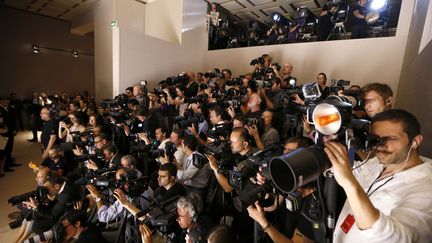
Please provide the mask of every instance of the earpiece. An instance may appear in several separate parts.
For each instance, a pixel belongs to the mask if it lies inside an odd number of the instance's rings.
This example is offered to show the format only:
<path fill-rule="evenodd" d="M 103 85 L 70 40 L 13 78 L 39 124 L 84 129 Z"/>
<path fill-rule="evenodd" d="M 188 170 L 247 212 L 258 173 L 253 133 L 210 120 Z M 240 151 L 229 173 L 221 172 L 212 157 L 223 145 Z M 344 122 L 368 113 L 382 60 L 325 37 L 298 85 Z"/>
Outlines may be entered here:
<path fill-rule="evenodd" d="M 411 145 L 412 148 L 416 148 L 417 144 L 416 141 L 413 141 Z"/>

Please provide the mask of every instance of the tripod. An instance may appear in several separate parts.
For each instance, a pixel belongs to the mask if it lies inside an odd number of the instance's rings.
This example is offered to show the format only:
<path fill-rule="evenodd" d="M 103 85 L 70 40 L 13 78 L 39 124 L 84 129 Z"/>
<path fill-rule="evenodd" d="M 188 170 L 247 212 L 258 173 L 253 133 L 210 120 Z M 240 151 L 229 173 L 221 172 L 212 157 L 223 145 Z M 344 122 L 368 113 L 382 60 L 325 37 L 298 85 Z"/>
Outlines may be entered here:
<path fill-rule="evenodd" d="M 327 38 L 326 40 L 329 40 L 332 35 L 337 34 L 338 39 L 340 39 L 343 31 L 343 33 L 345 37 L 345 39 L 348 39 L 346 31 L 344 24 L 344 22 L 336 22 L 331 32 Z"/>

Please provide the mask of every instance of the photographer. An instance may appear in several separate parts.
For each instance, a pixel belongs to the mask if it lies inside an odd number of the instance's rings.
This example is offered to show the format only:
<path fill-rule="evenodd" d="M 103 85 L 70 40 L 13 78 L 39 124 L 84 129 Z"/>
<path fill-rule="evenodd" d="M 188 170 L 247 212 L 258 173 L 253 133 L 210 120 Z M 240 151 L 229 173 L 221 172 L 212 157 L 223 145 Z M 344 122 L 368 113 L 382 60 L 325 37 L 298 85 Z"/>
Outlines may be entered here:
<path fill-rule="evenodd" d="M 143 176 L 142 172 L 137 169 L 136 168 L 136 162 L 137 164 L 135 157 L 134 157 L 131 155 L 126 155 L 122 157 L 121 158 L 121 167 L 124 168 L 128 169 L 133 170 L 137 173 L 137 177 L 139 178 Z"/>
<path fill-rule="evenodd" d="M 351 38 L 353 39 L 362 38 L 366 38 L 368 35 L 367 31 L 368 27 L 366 20 L 365 21 L 368 10 L 366 6 L 367 2 L 367 0 L 360 0 L 355 4 L 354 5 L 353 10 L 352 29 Z"/>
<path fill-rule="evenodd" d="M 182 142 L 182 149 L 185 155 L 185 157 L 183 161 L 179 163 L 175 163 L 178 169 L 177 174 L 178 181 L 184 185 L 187 192 L 194 192 L 198 194 L 201 198 L 202 201 L 205 197 L 205 192 L 206 194 L 209 178 L 209 169 L 207 164 L 203 164 L 199 159 L 201 157 L 206 158 L 197 151 L 198 142 L 196 138 L 192 135 L 186 135 Z"/>
<path fill-rule="evenodd" d="M 230 138 L 230 142 L 231 150 L 233 154 L 238 154 L 243 156 L 247 156 L 257 151 L 257 149 L 251 146 L 249 141 L 250 137 L 246 128 L 241 127 L 232 129 Z M 215 174 L 217 180 L 225 192 L 231 192 L 235 189 L 229 184 L 228 179 L 224 174 L 220 172 L 215 156 L 208 155 L 209 163 L 211 168 Z M 247 161 L 243 161 L 236 165 L 238 171 L 250 169 Z"/>
<path fill-rule="evenodd" d="M 430 175 L 432 171 L 431 160 L 420 156 L 418 150 L 423 138 L 420 132 L 420 126 L 418 120 L 411 114 L 403 110 L 395 109 L 381 112 L 372 118 L 371 133 L 379 137 L 382 142 L 377 145 L 375 156 L 366 163 L 362 162 L 356 162 L 352 170 L 348 156 L 346 147 L 336 142 L 325 142 L 325 151 L 333 166 L 333 171 L 336 181 L 346 192 L 347 200 L 336 224 L 334 235 L 334 242 L 407 242 L 411 241 L 424 242 L 430 241 L 430 233 L 432 229 L 432 195 L 430 191 L 432 184 Z"/>
<path fill-rule="evenodd" d="M 314 242 L 310 239 L 314 239 L 312 223 L 302 215 L 302 208 L 296 210 L 292 208 L 290 210 L 285 202 L 285 196 L 280 195 L 275 197 L 273 205 L 269 207 L 262 207 L 258 201 L 253 205 L 250 205 L 247 209 L 249 216 L 255 220 L 270 237 L 275 242 L 291 242 L 290 238 L 292 238 L 296 229 L 303 235 L 303 242 Z M 306 139 L 298 137 L 290 137 L 284 144 L 284 149 L 283 153 L 286 154 L 290 153 L 301 147 L 307 147 L 307 143 Z M 302 198 L 310 197 L 310 195 L 316 190 L 314 182 L 311 184 L 298 189 L 297 191 Z M 260 171 L 257 175 L 258 184 L 262 185 L 267 181 Z M 268 212 L 274 212 L 273 224 L 266 218 L 265 213 Z"/>
<path fill-rule="evenodd" d="M 204 116 L 202 112 L 202 105 L 199 103 L 191 103 L 189 106 L 189 108 L 193 111 L 194 115 L 194 117 L 201 117 L 203 121 L 197 122 L 198 127 L 198 131 L 196 128 L 195 124 L 192 124 L 192 127 L 188 127 L 188 129 L 193 135 L 197 136 L 200 134 L 207 134 L 209 128 L 208 123 L 204 118 L 203 116 Z"/>
<path fill-rule="evenodd" d="M 264 124 L 264 132 L 260 137 L 257 125 L 250 126 L 246 126 L 246 128 L 251 136 L 254 138 L 258 150 L 262 150 L 265 147 L 279 142 L 279 134 L 277 130 L 272 126 L 273 112 L 269 110 L 267 110 L 262 113 L 261 119 L 262 117 Z"/>
<path fill-rule="evenodd" d="M 66 175 L 68 171 L 67 172 L 68 167 L 67 160 L 62 156 L 62 152 L 60 148 L 61 147 L 55 146 L 48 151 L 49 157 L 45 160 L 43 161 L 41 165 L 47 167 L 52 171 L 56 172 L 58 176 L 62 176 Z"/>
<path fill-rule="evenodd" d="M 186 196 L 179 199 L 176 204 L 177 208 L 177 222 L 181 229 L 183 229 L 182 237 L 179 238 L 184 241 L 190 243 L 194 243 L 207 242 L 206 238 L 212 226 L 210 222 L 206 218 L 201 215 L 203 208 L 202 202 L 198 195 L 191 193 Z M 147 225 L 141 225 L 140 229 L 142 236 L 143 242 L 147 242 L 151 241 L 152 234 Z"/>
<path fill-rule="evenodd" d="M 259 87 L 257 82 L 253 80 L 249 82 L 249 86 L 247 89 L 247 97 L 248 99 L 246 103 L 240 107 L 242 112 L 245 114 L 249 114 L 250 113 L 254 114 L 259 113 L 260 109 L 261 99 L 258 93 L 258 89 Z"/>
<path fill-rule="evenodd" d="M 43 153 L 40 161 L 44 161 L 47 157 L 48 159 L 48 152 L 57 142 L 58 144 L 57 137 L 57 124 L 54 118 L 53 110 L 52 112 L 48 107 L 45 107 L 41 109 L 40 116 L 44 123 L 43 124 L 42 132 L 41 137 L 42 149 Z"/>
<path fill-rule="evenodd" d="M 182 149 L 181 148 L 183 139 L 185 135 L 185 134 L 184 130 L 180 129 L 173 129 L 173 130 L 170 135 L 170 141 L 178 148 L 174 154 L 176 161 L 183 161 L 184 157 L 184 153 Z"/>
<path fill-rule="evenodd" d="M 50 229 L 53 225 L 57 223 L 61 216 L 66 212 L 67 208 L 70 203 L 79 199 L 80 197 L 79 192 L 79 188 L 72 183 L 65 181 L 63 177 L 60 177 L 51 175 L 43 185 L 48 189 L 48 193 L 50 197 L 54 197 L 53 203 L 49 206 L 41 205 L 39 201 L 32 198 L 28 201 L 22 203 L 29 208 L 33 210 L 33 216 L 34 222 L 32 227 L 32 231 L 38 234 L 40 234 Z"/>
<path fill-rule="evenodd" d="M 99 165 L 94 161 L 90 159 L 86 165 L 87 168 L 91 170 L 96 171 L 100 169 L 106 168 L 119 167 L 120 165 L 120 161 L 122 156 L 117 147 L 113 142 L 109 142 L 102 146 L 102 152 L 105 163 L 103 164 L 99 164 Z"/>
<path fill-rule="evenodd" d="M 392 108 L 393 96 L 393 92 L 390 87 L 386 84 L 378 83 L 370 83 L 365 85 L 362 89 L 364 94 L 365 106 L 365 110 L 369 118 L 373 118 L 377 114 Z"/>
<path fill-rule="evenodd" d="M 189 104 L 184 102 L 186 87 L 183 85 L 182 84 L 178 84 L 175 89 L 176 91 L 176 96 L 174 100 L 169 94 L 168 99 L 168 104 L 171 105 L 175 105 L 177 112 L 179 116 L 183 116 L 184 112 L 187 109 L 188 105 Z"/>
<path fill-rule="evenodd" d="M 167 135 L 167 132 L 165 128 L 159 127 L 155 129 L 155 135 L 156 141 L 158 141 L 160 143 L 158 147 L 158 149 L 164 149 L 165 147 L 166 142 L 170 141 L 169 140 L 166 135 Z"/>
<path fill-rule="evenodd" d="M 63 228 L 65 233 L 63 243 L 71 242 L 78 243 L 83 243 L 94 242 L 103 243 L 107 242 L 103 237 L 99 231 L 94 226 L 90 225 L 88 221 L 88 217 L 84 211 L 70 210 L 63 218 L 61 224 Z"/>
<path fill-rule="evenodd" d="M 151 201 L 153 197 L 153 192 L 151 188 L 147 188 L 140 196 L 136 196 L 135 198 L 131 195 L 129 195 L 130 191 L 130 182 L 134 180 L 138 179 L 137 175 L 135 171 L 130 169 L 123 168 L 116 171 L 115 175 L 115 179 L 117 183 L 119 183 L 113 192 L 113 195 L 116 200 L 115 202 L 109 205 L 105 205 L 107 198 L 102 198 L 102 194 L 95 186 L 90 184 L 86 186 L 96 203 L 98 210 L 97 214 L 99 221 L 105 223 L 109 223 L 115 220 L 118 220 L 124 217 L 130 218 L 131 216 L 126 207 L 122 207 L 128 202 L 132 204 L 136 207 L 145 208 L 149 206 Z M 144 200 L 140 200 L 141 196 L 145 198 Z"/>
<path fill-rule="evenodd" d="M 157 204 L 168 200 L 176 197 L 177 196 L 182 196 L 186 195 L 186 191 L 182 185 L 176 181 L 177 169 L 175 165 L 171 163 L 163 164 L 159 167 L 158 173 L 158 177 L 157 179 L 159 187 L 154 191 L 153 196 L 153 204 Z M 138 207 L 122 197 L 118 196 L 119 203 L 133 215 L 135 216 L 142 210 L 144 210 L 144 208 L 139 209 Z M 145 215 L 138 218 L 141 222 L 145 220 Z"/>

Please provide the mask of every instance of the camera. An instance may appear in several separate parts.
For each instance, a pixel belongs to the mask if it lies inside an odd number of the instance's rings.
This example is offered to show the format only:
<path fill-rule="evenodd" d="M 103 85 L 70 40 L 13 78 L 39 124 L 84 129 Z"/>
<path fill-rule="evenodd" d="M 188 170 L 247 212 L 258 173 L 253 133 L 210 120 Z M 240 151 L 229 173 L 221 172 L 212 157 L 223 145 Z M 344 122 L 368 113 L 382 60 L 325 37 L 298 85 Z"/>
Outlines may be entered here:
<path fill-rule="evenodd" d="M 208 98 L 207 94 L 201 94 L 199 95 L 198 95 L 192 98 L 186 97 L 184 98 L 184 102 L 187 103 L 206 103 L 208 99 Z"/>
<path fill-rule="evenodd" d="M 299 187 L 309 183 L 315 180 L 325 171 L 331 167 L 331 163 L 324 150 L 324 146 L 322 142 L 324 136 L 331 136 L 334 140 L 346 145 L 349 148 L 369 150 L 375 146 L 384 142 L 377 137 L 369 134 L 369 121 L 358 119 L 351 119 L 352 105 L 336 97 L 329 96 L 327 99 L 308 109 L 308 119 L 311 119 L 318 133 L 321 138 L 317 144 L 306 148 L 300 148 L 293 152 L 288 154 L 273 158 L 269 164 L 269 174 L 276 188 L 286 193 L 291 193 Z"/>
<path fill-rule="evenodd" d="M 278 63 L 273 63 L 272 62 L 271 67 L 275 67 L 277 71 L 280 71 L 281 67 Z"/>
<path fill-rule="evenodd" d="M 220 137 L 222 137 L 226 138 L 230 136 L 232 129 L 232 123 L 225 123 L 221 124 L 218 124 L 214 126 L 214 129 L 209 130 L 208 133 L 208 137 L 213 138 L 211 139 L 216 139 Z"/>
<path fill-rule="evenodd" d="M 233 107 L 231 108 L 236 109 L 240 107 L 241 104 L 242 103 L 238 100 L 232 99 L 234 100 L 227 100 L 222 102 L 221 106 L 222 108 Z"/>
<path fill-rule="evenodd" d="M 71 120 L 69 116 L 66 116 L 60 119 L 60 121 L 62 121 L 67 125 L 71 125 L 72 121 L 71 123 Z"/>
<path fill-rule="evenodd" d="M 13 205 L 14 206 L 24 201 L 26 201 L 30 199 L 30 198 L 34 198 L 41 204 L 47 200 L 48 190 L 48 189 L 42 186 L 38 186 L 36 190 L 12 197 L 8 199 L 8 203 Z"/>
<path fill-rule="evenodd" d="M 251 59 L 250 65 L 253 66 L 259 64 L 259 65 L 263 65 L 265 61 L 263 57 L 259 57 L 257 58 L 256 58 L 252 60 Z"/>
<path fill-rule="evenodd" d="M 187 85 L 188 81 L 189 83 L 189 78 L 186 73 L 181 73 L 176 76 L 172 76 L 167 78 L 166 81 L 169 86 L 173 86 L 179 84 Z"/>
<path fill-rule="evenodd" d="M 241 86 L 243 82 L 242 83 L 242 78 L 238 77 L 236 78 L 231 79 L 233 80 L 227 80 L 226 83 L 227 86 Z"/>
<path fill-rule="evenodd" d="M 263 122 L 261 118 L 254 118 L 250 117 L 245 119 L 244 124 L 246 126 L 250 126 L 250 127 L 252 126 L 261 127 L 263 126 Z"/>
<path fill-rule="evenodd" d="M 175 156 L 174 155 L 177 150 L 177 149 L 174 143 L 170 142 L 166 142 L 165 144 L 165 148 L 163 149 L 157 149 L 152 151 L 152 156 L 153 158 L 162 157 L 166 154 L 169 157 Z"/>
<path fill-rule="evenodd" d="M 331 82 L 331 86 L 329 87 L 330 91 L 330 93 L 332 93 L 336 94 L 340 91 L 344 91 L 346 87 L 350 85 L 350 81 L 344 80 L 338 80 L 332 79 Z"/>

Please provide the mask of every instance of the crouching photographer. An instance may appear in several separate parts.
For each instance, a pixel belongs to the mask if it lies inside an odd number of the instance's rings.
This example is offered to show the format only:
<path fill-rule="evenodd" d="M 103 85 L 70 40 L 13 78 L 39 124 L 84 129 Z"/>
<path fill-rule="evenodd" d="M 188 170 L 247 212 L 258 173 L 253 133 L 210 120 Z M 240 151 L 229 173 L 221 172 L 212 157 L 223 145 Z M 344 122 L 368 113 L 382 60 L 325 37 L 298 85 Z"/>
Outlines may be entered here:
<path fill-rule="evenodd" d="M 40 234 L 52 228 L 66 211 L 70 203 L 80 198 L 79 189 L 72 183 L 66 182 L 63 177 L 58 177 L 52 174 L 46 181 L 43 186 L 43 188 L 38 188 L 37 193 L 30 195 L 28 201 L 22 202 L 26 207 L 32 210 L 32 220 L 22 224 L 25 230 L 23 235 L 20 235 L 20 241 L 26 239 L 29 233 L 33 232 L 37 234 Z"/>

